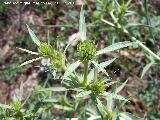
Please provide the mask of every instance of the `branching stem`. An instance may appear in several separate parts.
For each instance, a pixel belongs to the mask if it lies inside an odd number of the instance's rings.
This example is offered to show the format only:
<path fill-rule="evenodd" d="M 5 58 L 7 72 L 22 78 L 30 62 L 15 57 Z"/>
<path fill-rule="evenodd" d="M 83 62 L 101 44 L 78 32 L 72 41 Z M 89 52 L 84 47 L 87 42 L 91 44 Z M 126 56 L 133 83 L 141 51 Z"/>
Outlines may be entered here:
<path fill-rule="evenodd" d="M 120 29 L 134 41 L 136 41 L 139 46 L 144 50 L 155 58 L 155 60 L 156 60 L 160 61 L 160 57 L 148 48 L 141 42 L 134 37 L 130 35 L 130 34 L 127 30 L 122 27 L 120 27 L 120 28 L 115 25 L 112 23 L 108 21 L 103 19 L 102 17 L 101 19 L 102 21 L 115 28 Z"/>
<path fill-rule="evenodd" d="M 97 76 L 98 70 L 95 66 L 94 69 L 94 80 L 96 81 L 97 80 Z"/>

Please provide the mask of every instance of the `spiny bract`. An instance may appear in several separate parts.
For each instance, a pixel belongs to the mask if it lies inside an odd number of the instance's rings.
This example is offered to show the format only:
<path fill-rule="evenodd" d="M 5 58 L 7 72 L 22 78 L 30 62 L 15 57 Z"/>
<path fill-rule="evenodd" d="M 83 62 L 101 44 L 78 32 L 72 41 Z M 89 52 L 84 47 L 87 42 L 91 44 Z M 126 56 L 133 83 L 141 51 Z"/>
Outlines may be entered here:
<path fill-rule="evenodd" d="M 85 61 L 92 60 L 95 56 L 96 52 L 96 48 L 95 44 L 91 41 L 90 40 L 86 40 L 84 41 L 79 43 L 77 50 L 78 48 L 78 55 L 81 61 Z"/>

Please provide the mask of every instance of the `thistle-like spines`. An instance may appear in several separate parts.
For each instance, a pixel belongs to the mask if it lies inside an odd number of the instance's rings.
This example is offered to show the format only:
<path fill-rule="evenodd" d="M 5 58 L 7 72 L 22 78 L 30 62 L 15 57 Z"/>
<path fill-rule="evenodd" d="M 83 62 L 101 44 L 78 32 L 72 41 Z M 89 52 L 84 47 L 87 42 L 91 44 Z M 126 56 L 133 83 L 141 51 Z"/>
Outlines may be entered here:
<path fill-rule="evenodd" d="M 54 54 L 54 50 L 50 44 L 46 43 L 41 43 L 39 49 L 39 55 L 42 57 L 47 58 L 51 58 Z"/>
<path fill-rule="evenodd" d="M 77 50 L 78 48 L 78 55 L 81 61 L 87 61 L 92 60 L 95 56 L 96 52 L 96 48 L 95 44 L 91 41 L 90 40 L 86 40 L 84 41 L 79 43 Z"/>
<path fill-rule="evenodd" d="M 104 82 L 100 80 L 98 80 L 94 81 L 90 86 L 90 89 L 92 92 L 93 93 L 97 95 L 98 95 L 104 92 L 105 90 L 105 83 Z"/>

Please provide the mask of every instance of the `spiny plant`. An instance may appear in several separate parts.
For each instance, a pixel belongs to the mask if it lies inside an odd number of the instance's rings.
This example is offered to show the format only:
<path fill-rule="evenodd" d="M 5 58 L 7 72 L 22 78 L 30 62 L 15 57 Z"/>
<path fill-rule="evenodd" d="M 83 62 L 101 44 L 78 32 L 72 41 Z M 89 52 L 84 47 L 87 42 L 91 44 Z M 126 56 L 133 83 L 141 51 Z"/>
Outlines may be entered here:
<path fill-rule="evenodd" d="M 151 34 L 151 38 L 150 39 L 154 39 L 153 32 L 153 30 L 158 31 L 160 29 L 149 24 L 140 23 L 139 18 L 136 18 L 135 15 L 139 15 L 140 14 L 135 11 L 131 10 L 132 4 L 131 5 L 132 0 L 128 0 L 127 2 L 119 0 L 101 0 L 103 1 L 98 1 L 98 5 L 101 6 L 101 10 L 99 7 L 98 11 L 100 15 L 99 16 L 97 19 L 101 20 L 102 22 L 106 24 L 109 30 L 108 32 L 112 35 L 108 35 L 112 41 L 112 43 L 117 40 L 129 40 L 137 43 L 137 46 L 141 48 L 144 52 L 149 61 L 149 63 L 144 66 L 141 74 L 141 78 L 142 78 L 150 67 L 154 65 L 159 63 L 160 59 L 159 55 L 154 53 L 139 40 L 141 35 L 139 34 L 141 34 L 137 29 L 141 27 L 141 26 L 149 29 L 149 34 Z M 149 21 L 147 7 L 147 2 L 148 1 L 144 0 L 144 11 L 143 11 L 146 16 L 147 21 Z M 129 19 L 133 17 L 136 20 Z M 112 18 L 108 20 L 106 18 Z M 152 41 L 152 43 L 154 42 L 156 41 Z M 120 33 L 119 35 L 117 34 Z M 146 38 L 148 39 L 150 38 Z"/>
<path fill-rule="evenodd" d="M 117 82 L 112 80 L 109 76 L 105 68 L 116 60 L 118 58 L 115 58 L 99 63 L 97 59 L 100 55 L 113 51 L 126 47 L 136 45 L 138 41 L 129 42 L 131 41 L 119 42 L 112 45 L 97 51 L 93 40 L 90 40 L 86 35 L 86 27 L 84 13 L 83 9 L 81 9 L 80 16 L 79 28 L 80 36 L 80 40 L 77 46 L 77 50 L 78 58 L 74 63 L 66 63 L 65 56 L 66 51 L 70 44 L 69 42 L 64 51 L 61 51 L 52 47 L 51 43 L 40 42 L 34 33 L 27 24 L 27 26 L 29 33 L 33 41 L 38 47 L 38 52 L 34 52 L 26 49 L 20 48 L 19 49 L 25 52 L 35 55 L 36 57 L 35 59 L 29 60 L 21 64 L 20 67 L 41 59 L 45 58 L 50 60 L 49 67 L 53 68 L 53 70 L 57 72 L 59 70 L 65 70 L 64 74 L 61 77 L 61 83 L 59 87 L 48 87 L 50 88 L 43 87 L 39 87 L 32 92 L 33 96 L 31 95 L 35 101 L 34 100 L 35 105 L 27 109 L 25 106 L 29 100 L 28 97 L 23 103 L 21 99 L 15 102 L 11 105 L 0 105 L 3 109 L 3 114 L 2 112 L 3 119 L 7 119 L 5 117 L 12 119 L 21 120 L 28 120 L 26 119 L 36 120 L 40 118 L 49 119 L 48 115 L 52 115 L 52 107 L 66 111 L 66 113 L 74 113 L 79 112 L 75 119 L 81 119 L 118 120 L 118 119 L 123 120 L 140 120 L 141 118 L 136 117 L 130 113 L 124 112 L 121 111 L 121 107 L 130 100 L 118 94 L 125 86 L 128 82 L 126 81 L 118 87 L 113 90 L 109 91 L 106 90 L 107 87 L 117 83 Z M 83 64 L 83 73 L 77 72 L 76 73 L 76 69 L 81 65 L 79 64 Z M 69 99 L 66 95 L 73 91 L 72 99 Z M 66 119 L 69 117 L 64 115 L 65 116 L 58 116 L 59 120 L 64 118 Z M 114 105 L 115 100 L 119 100 L 120 105 Z M 59 100 L 54 100 L 54 95 L 58 96 Z M 13 113 L 5 113 L 9 110 L 13 110 Z M 66 92 L 62 95 L 58 94 L 58 92 Z M 105 77 L 99 75 L 100 71 Z M 69 119 L 70 119 L 74 116 L 70 114 Z M 48 104 L 52 102 L 54 104 Z M 53 116 L 54 117 L 50 119 L 57 118 Z M 43 110 L 43 105 L 45 107 Z"/>

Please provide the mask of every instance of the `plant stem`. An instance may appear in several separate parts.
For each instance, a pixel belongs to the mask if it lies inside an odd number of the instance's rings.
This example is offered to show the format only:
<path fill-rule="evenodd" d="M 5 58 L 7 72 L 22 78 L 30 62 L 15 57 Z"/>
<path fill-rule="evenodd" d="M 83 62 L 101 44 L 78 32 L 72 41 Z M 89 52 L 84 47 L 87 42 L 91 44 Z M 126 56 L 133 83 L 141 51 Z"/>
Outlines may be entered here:
<path fill-rule="evenodd" d="M 151 25 L 151 21 L 150 20 L 148 8 L 147 4 L 147 0 L 144 0 L 144 1 L 143 5 L 144 3 L 145 15 L 147 23 L 147 25 Z M 149 27 L 149 30 L 150 34 L 152 37 L 155 43 L 155 37 L 154 37 L 152 29 Z"/>
<path fill-rule="evenodd" d="M 86 85 L 87 83 L 88 70 L 88 61 L 84 61 L 84 76 L 83 85 Z"/>
<path fill-rule="evenodd" d="M 123 28 L 119 28 L 115 25 L 112 23 L 108 22 L 108 21 L 103 19 L 102 17 L 101 19 L 102 21 L 115 28 L 120 29 L 134 41 L 136 41 L 139 46 L 151 55 L 157 60 L 160 61 L 160 57 L 157 55 L 143 44 L 138 40 L 134 37 L 130 35 L 130 34 L 127 30 Z"/>
<path fill-rule="evenodd" d="M 76 75 L 73 73 L 71 73 L 70 76 L 71 77 L 75 79 L 78 83 L 80 83 L 79 79 L 77 79 Z M 64 64 L 63 69 L 66 71 L 67 68 Z"/>
<path fill-rule="evenodd" d="M 138 45 L 146 51 L 151 55 L 157 60 L 160 61 L 160 57 L 153 52 L 139 41 L 137 41 Z"/>
<path fill-rule="evenodd" d="M 97 74 L 98 70 L 95 66 L 94 69 L 94 79 L 96 82 L 97 78 Z"/>

